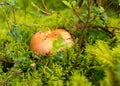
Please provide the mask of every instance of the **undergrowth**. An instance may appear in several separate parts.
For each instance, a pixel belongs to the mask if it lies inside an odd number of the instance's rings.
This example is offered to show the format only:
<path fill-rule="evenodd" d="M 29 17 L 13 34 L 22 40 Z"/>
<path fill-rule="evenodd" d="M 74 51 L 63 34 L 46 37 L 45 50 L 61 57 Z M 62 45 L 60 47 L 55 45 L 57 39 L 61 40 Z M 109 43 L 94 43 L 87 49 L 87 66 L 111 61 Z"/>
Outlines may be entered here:
<path fill-rule="evenodd" d="M 73 1 L 69 0 L 70 1 L 64 1 L 58 0 L 61 2 L 55 1 L 54 3 L 58 3 L 58 5 L 53 5 L 53 9 L 52 6 L 51 1 L 44 3 L 44 0 L 42 0 L 42 6 L 36 3 L 39 0 L 25 2 L 24 0 L 14 2 L 15 0 L 7 0 L 0 2 L 0 60 L 0 85 L 3 86 L 120 86 L 120 55 L 120 16 L 115 13 L 115 16 L 110 16 L 109 12 L 105 11 L 104 7 L 100 7 L 89 5 L 89 0 L 84 0 L 82 7 L 77 7 L 78 2 L 77 0 Z M 55 55 L 49 56 L 36 55 L 31 51 L 29 46 L 31 38 L 36 31 L 45 30 L 43 31 L 55 29 L 60 28 L 67 30 L 73 36 L 74 40 L 74 45 L 70 49 L 58 52 Z M 59 7 L 62 6 L 62 7 L 58 9 L 55 7 Z M 51 7 L 51 9 L 47 9 Z M 47 6 L 48 8 L 44 7 Z"/>

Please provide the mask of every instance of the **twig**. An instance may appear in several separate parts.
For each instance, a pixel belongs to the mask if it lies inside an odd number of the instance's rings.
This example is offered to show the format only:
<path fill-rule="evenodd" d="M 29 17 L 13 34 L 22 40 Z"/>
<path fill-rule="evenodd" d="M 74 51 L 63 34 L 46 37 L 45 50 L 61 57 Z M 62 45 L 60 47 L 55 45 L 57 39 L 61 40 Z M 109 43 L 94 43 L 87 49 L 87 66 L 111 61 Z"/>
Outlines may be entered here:
<path fill-rule="evenodd" d="M 9 23 L 7 18 L 6 22 L 9 29 L 10 32 L 11 30 L 10 23 Z"/>
<path fill-rule="evenodd" d="M 14 21 L 14 24 L 16 24 L 16 17 L 15 10 L 14 6 L 12 6 L 13 10 L 13 15 L 14 19 L 13 17 Z"/>
<path fill-rule="evenodd" d="M 13 18 L 14 16 L 13 20 L 14 18 L 14 22 L 16 25 L 16 21 L 15 10 L 14 5 L 10 5 L 9 3 L 5 2 L 0 2 L 0 5 L 9 5 L 9 7 L 13 9 L 12 13 L 13 11 Z M 6 22 L 9 29 L 10 32 L 11 30 L 11 29 L 7 16 L 6 12 L 4 12 L 4 14 L 6 18 Z M 15 4 L 17 3 L 15 2 L 14 2 Z"/>
<path fill-rule="evenodd" d="M 115 35 L 114 31 L 117 29 L 118 30 L 120 30 L 120 27 L 108 26 L 104 26 L 106 27 L 93 25 L 92 26 L 88 26 L 88 27 L 95 28 L 99 28 L 108 33 L 111 35 L 112 35 L 113 38 Z M 113 28 L 113 30 L 111 31 L 109 31 L 109 28 Z"/>
<path fill-rule="evenodd" d="M 2 57 L 0 57 L 0 62 L 8 63 L 12 63 L 13 62 L 9 61 Z"/>
<path fill-rule="evenodd" d="M 49 60 L 47 58 L 46 64 L 45 64 L 43 69 L 41 73 L 40 72 L 40 77 L 42 77 L 43 73 L 44 75 L 45 69 L 46 69 L 49 62 Z"/>
<path fill-rule="evenodd" d="M 120 27 L 108 26 L 107 27 L 107 28 L 111 28 L 115 29 L 120 30 Z"/>
<path fill-rule="evenodd" d="M 8 27 L 9 31 L 11 31 L 10 23 L 9 23 L 6 12 L 3 10 L 4 16 L 5 14 L 6 22 L 6 23 Z"/>
<path fill-rule="evenodd" d="M 83 3 L 83 0 L 79 0 L 78 7 L 79 5 L 79 9 L 82 5 Z"/>
<path fill-rule="evenodd" d="M 3 86 L 7 83 L 7 81 L 13 76 L 13 72 L 12 74 L 7 76 L 5 79 L 0 82 L 0 85 Z"/>
<path fill-rule="evenodd" d="M 91 12 L 90 7 L 91 3 L 90 0 L 88 0 L 88 13 L 86 23 L 84 25 L 83 29 L 81 30 L 81 34 L 79 40 L 79 51 L 81 51 L 82 43 L 83 35 L 88 25 L 90 17 L 90 10 Z"/>
<path fill-rule="evenodd" d="M 60 13 L 58 13 L 58 16 L 62 18 L 63 18 L 64 22 L 67 22 L 70 27 L 71 25 L 71 24 L 68 19 L 69 18 L 67 18 L 63 15 Z"/>
<path fill-rule="evenodd" d="M 34 25 L 32 26 L 33 25 L 28 25 L 23 23 L 24 24 L 20 24 L 18 25 L 23 26 L 31 28 L 35 28 L 38 27 Z"/>
<path fill-rule="evenodd" d="M 84 25 L 85 23 L 80 17 L 78 13 L 78 11 L 77 13 L 74 7 L 72 7 L 73 10 L 76 16 L 78 17 L 80 23 L 81 21 Z"/>
<path fill-rule="evenodd" d="M 48 10 L 45 4 L 44 0 L 42 0 L 42 3 L 45 9 Z"/>
<path fill-rule="evenodd" d="M 50 13 L 49 13 L 39 8 L 36 4 L 32 2 L 32 4 L 36 9 L 37 7 L 38 11 L 40 11 L 45 14 L 48 15 L 52 14 Z"/>
<path fill-rule="evenodd" d="M 14 75 L 22 74 L 21 73 L 21 72 L 17 70 L 15 70 L 11 68 L 11 71 L 12 73 L 6 77 L 0 82 L 0 86 L 5 86 L 5 85 L 10 78 Z"/>

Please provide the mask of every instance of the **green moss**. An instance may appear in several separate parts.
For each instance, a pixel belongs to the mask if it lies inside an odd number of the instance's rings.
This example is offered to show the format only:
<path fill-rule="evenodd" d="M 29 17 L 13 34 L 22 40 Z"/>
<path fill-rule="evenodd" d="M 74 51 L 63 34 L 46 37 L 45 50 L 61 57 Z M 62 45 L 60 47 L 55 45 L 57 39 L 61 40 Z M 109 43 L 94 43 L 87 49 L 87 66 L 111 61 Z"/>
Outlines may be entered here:
<path fill-rule="evenodd" d="M 78 44 L 81 33 L 80 31 L 84 28 L 84 24 L 80 22 L 78 26 L 78 18 L 75 14 L 75 12 L 71 11 L 73 9 L 66 9 L 61 0 L 55 1 L 53 2 L 49 0 L 46 1 L 44 0 L 46 5 L 49 10 L 45 10 L 42 3 L 35 3 L 37 2 L 42 2 L 38 0 L 28 0 L 28 4 L 25 0 L 19 0 L 15 6 L 15 15 L 13 15 L 13 9 L 8 5 L 0 6 L 0 84 L 4 86 L 42 86 L 65 86 L 63 85 L 70 86 L 105 86 L 103 85 L 112 86 L 119 86 L 120 80 L 119 81 L 120 63 L 120 33 L 119 29 L 115 29 L 114 35 L 116 36 L 112 37 L 107 31 L 100 28 L 99 27 L 93 28 L 89 25 L 94 25 L 104 27 L 105 24 L 109 25 L 113 27 L 120 27 L 119 20 L 119 16 L 112 10 L 108 11 L 106 15 L 108 17 L 103 20 L 99 19 L 102 14 L 96 14 L 100 12 L 97 7 L 96 11 L 93 9 L 91 10 L 92 12 L 90 16 L 90 20 L 88 22 L 88 26 L 83 37 L 82 44 L 82 48 L 80 52 L 79 48 L 79 44 Z M 75 41 L 74 45 L 70 48 L 63 51 L 58 52 L 54 55 L 49 56 L 45 56 L 37 55 L 32 52 L 29 47 L 31 38 L 33 34 L 40 30 L 44 30 L 43 31 L 56 29 L 57 28 L 61 28 L 65 29 L 69 32 L 74 36 Z M 83 8 L 80 9 L 80 13 L 78 7 L 75 8 L 79 14 L 77 15 L 86 23 L 87 10 Z M 45 15 L 30 3 L 34 3 L 43 10 L 52 13 L 49 15 Z M 54 43 L 54 48 L 55 52 L 59 46 L 59 42 L 63 41 L 60 36 Z M 116 15 L 114 16 L 107 15 L 112 12 Z M 115 28 L 106 28 L 111 31 Z M 2 14 L 8 15 L 6 16 Z M 15 1 L 11 0 L 9 1 Z"/>

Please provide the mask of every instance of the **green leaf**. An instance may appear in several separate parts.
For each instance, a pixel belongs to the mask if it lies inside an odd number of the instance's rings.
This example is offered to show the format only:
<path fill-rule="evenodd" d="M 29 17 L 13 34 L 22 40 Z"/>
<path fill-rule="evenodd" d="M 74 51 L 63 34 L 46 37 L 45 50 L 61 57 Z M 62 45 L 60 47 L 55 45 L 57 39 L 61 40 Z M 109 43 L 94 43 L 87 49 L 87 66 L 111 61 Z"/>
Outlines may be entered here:
<path fill-rule="evenodd" d="M 22 35 L 19 33 L 20 27 L 15 24 L 13 24 L 10 31 L 6 33 L 8 34 L 7 35 L 11 37 L 16 41 L 17 41 L 17 42 L 22 40 Z"/>
<path fill-rule="evenodd" d="M 58 53 L 54 55 L 58 58 L 62 58 L 61 59 L 65 56 L 63 54 L 59 53 Z"/>
<path fill-rule="evenodd" d="M 53 41 L 53 48 L 52 49 L 54 52 L 58 51 L 60 47 L 62 47 L 63 38 L 62 38 L 60 34 L 57 39 Z"/>
<path fill-rule="evenodd" d="M 117 1 L 120 7 L 120 0 L 117 0 Z"/>
<path fill-rule="evenodd" d="M 16 0 L 10 0 L 7 2 L 11 5 L 15 5 Z"/>
<path fill-rule="evenodd" d="M 77 3 L 75 0 L 73 2 L 72 0 L 72 5 L 74 8 L 77 4 Z"/>
<path fill-rule="evenodd" d="M 65 1 L 62 1 L 64 4 L 70 8 L 72 8 L 71 4 L 69 3 L 71 2 L 68 2 L 64 0 Z"/>

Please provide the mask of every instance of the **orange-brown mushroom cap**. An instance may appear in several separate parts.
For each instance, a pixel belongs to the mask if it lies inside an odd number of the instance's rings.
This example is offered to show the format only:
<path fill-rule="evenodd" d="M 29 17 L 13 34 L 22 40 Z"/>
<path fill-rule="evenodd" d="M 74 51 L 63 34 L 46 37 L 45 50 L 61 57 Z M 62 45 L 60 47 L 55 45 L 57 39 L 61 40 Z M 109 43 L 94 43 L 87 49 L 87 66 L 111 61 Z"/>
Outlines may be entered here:
<path fill-rule="evenodd" d="M 53 44 L 54 40 L 56 40 L 60 34 L 61 38 L 62 36 L 63 42 L 61 43 L 68 43 L 66 46 L 70 47 L 73 43 L 73 40 L 70 34 L 66 31 L 62 29 L 55 29 L 57 30 L 43 32 L 39 32 L 35 33 L 31 40 L 30 45 L 31 50 L 36 53 L 43 55 L 48 55 L 53 53 L 52 48 L 53 46 L 54 48 Z M 61 46 L 58 50 L 58 51 L 61 50 L 62 47 Z"/>

